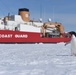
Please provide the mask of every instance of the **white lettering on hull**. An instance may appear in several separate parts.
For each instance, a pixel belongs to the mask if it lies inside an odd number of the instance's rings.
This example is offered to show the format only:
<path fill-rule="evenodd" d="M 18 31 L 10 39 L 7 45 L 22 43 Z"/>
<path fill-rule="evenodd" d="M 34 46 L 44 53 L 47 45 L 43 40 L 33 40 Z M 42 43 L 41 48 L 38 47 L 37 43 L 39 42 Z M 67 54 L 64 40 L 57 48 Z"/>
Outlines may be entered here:
<path fill-rule="evenodd" d="M 28 38 L 28 35 L 26 34 L 14 34 L 16 35 L 10 34 L 0 34 L 0 38 L 14 38 L 12 37 L 17 38 Z"/>
<path fill-rule="evenodd" d="M 24 34 L 17 34 L 16 33 L 15 38 L 28 38 L 28 35 Z"/>
<path fill-rule="evenodd" d="M 12 34 L 0 34 L 0 38 L 12 38 Z"/>

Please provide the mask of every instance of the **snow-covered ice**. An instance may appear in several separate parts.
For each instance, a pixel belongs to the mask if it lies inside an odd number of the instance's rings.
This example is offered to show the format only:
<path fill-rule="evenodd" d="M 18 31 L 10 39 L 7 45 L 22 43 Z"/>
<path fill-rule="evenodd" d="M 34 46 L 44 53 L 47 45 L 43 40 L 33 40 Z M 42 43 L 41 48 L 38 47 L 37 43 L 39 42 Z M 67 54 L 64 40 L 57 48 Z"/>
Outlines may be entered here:
<path fill-rule="evenodd" d="M 76 75 L 76 56 L 71 56 L 71 53 L 70 44 L 66 46 L 64 46 L 64 43 L 59 43 L 57 44 L 0 44 L 0 75 Z"/>

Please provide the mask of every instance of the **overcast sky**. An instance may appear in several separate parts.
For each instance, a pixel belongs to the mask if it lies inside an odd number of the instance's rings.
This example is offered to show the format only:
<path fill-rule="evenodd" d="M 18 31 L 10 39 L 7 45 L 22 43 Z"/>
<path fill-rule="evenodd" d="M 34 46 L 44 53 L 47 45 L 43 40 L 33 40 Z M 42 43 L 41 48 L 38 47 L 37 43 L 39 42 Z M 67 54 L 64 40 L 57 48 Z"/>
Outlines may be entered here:
<path fill-rule="evenodd" d="M 39 20 L 40 17 L 41 19 L 42 17 L 43 21 L 48 21 L 49 18 L 51 18 L 53 22 L 54 21 L 62 23 L 65 29 L 65 31 L 76 31 L 76 0 L 0 0 L 0 16 L 6 16 L 9 12 L 12 16 L 12 14 L 16 15 L 14 14 L 18 14 L 18 9 L 21 8 L 28 8 L 30 11 L 30 15 L 31 19 L 34 19 Z"/>

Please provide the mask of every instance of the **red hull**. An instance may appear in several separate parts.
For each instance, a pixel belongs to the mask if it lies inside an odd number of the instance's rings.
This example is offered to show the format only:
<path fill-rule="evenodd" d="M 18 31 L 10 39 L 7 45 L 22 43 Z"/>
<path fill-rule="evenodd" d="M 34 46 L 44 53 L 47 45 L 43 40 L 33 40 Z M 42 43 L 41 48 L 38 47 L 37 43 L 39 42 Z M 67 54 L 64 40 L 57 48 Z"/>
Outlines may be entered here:
<path fill-rule="evenodd" d="M 0 30 L 0 43 L 53 43 L 66 42 L 70 41 L 71 38 L 65 38 L 67 37 L 61 38 L 44 38 L 40 37 L 40 33 L 26 32 L 14 31 L 4 30 Z"/>

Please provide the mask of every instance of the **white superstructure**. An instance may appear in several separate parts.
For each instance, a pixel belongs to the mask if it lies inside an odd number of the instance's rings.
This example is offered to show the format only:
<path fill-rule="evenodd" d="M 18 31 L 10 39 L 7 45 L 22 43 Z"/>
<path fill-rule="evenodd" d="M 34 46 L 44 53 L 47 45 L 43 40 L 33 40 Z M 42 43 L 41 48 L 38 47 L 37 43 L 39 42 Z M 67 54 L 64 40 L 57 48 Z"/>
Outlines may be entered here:
<path fill-rule="evenodd" d="M 40 32 L 41 26 L 44 24 L 40 22 L 33 22 L 35 21 L 30 22 L 32 21 L 27 22 L 23 21 L 21 17 L 21 15 L 11 15 L 13 16 L 9 16 L 9 20 L 7 19 L 3 20 L 5 19 L 1 20 L 0 21 L 0 29 L 3 30 L 16 30 L 20 31 L 33 32 Z"/>

